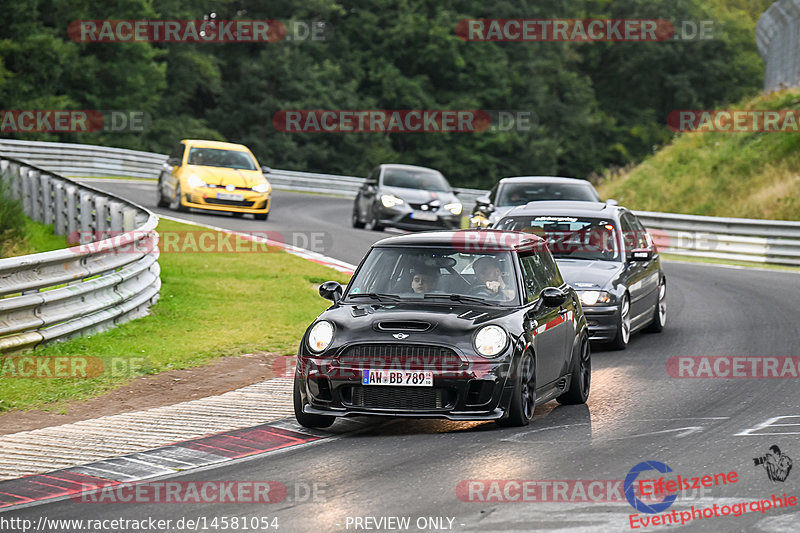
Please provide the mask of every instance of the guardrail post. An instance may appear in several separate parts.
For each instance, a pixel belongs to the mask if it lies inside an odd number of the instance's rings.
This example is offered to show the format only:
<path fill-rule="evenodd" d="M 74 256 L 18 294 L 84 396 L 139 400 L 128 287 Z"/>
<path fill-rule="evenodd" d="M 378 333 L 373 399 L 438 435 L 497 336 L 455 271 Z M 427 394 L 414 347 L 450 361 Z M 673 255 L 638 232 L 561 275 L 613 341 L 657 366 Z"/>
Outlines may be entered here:
<path fill-rule="evenodd" d="M 124 205 L 122 202 L 112 201 L 109 203 L 110 221 L 110 228 L 112 235 L 117 235 L 123 231 L 123 218 L 122 213 Z"/>
<path fill-rule="evenodd" d="M 134 230 L 136 227 L 136 210 L 132 208 L 123 209 L 123 231 L 126 232 Z"/>
<path fill-rule="evenodd" d="M 19 176 L 21 187 L 21 191 L 22 195 L 21 200 L 25 214 L 31 217 L 32 209 L 32 184 L 29 178 L 30 169 L 24 166 L 20 167 Z"/>
<path fill-rule="evenodd" d="M 39 178 L 41 191 L 41 210 L 42 222 L 45 224 L 53 224 L 54 218 L 53 211 L 54 207 L 53 188 L 54 179 L 49 175 L 45 173 L 42 173 Z"/>
<path fill-rule="evenodd" d="M 107 199 L 102 196 L 97 196 L 94 198 L 95 214 L 95 240 L 103 240 L 109 237 L 108 232 L 109 227 L 108 218 L 108 212 Z"/>
<path fill-rule="evenodd" d="M 87 191 L 83 191 L 79 193 L 80 204 L 80 232 L 79 241 L 82 245 L 93 241 L 94 239 L 93 233 L 95 228 L 93 217 L 93 198 L 91 193 Z"/>
<path fill-rule="evenodd" d="M 20 169 L 20 165 L 14 163 L 10 163 L 9 168 L 10 185 L 9 189 L 11 194 L 11 198 L 17 200 L 21 200 L 21 186 Z"/>
<path fill-rule="evenodd" d="M 27 215 L 32 219 L 38 222 L 42 222 L 42 190 L 40 178 L 42 174 L 37 170 L 31 170 L 28 174 L 28 180 L 30 184 L 30 210 Z"/>
<path fill-rule="evenodd" d="M 68 237 L 74 237 L 74 234 L 78 231 L 80 223 L 78 208 L 78 191 L 76 186 L 72 185 L 65 186 L 66 200 L 66 228 Z"/>
<path fill-rule="evenodd" d="M 64 183 L 60 180 L 54 180 L 53 186 L 54 188 L 54 204 L 53 212 L 54 218 L 53 222 L 54 226 L 54 233 L 57 235 L 64 235 L 68 232 L 65 208 L 66 198 Z"/>

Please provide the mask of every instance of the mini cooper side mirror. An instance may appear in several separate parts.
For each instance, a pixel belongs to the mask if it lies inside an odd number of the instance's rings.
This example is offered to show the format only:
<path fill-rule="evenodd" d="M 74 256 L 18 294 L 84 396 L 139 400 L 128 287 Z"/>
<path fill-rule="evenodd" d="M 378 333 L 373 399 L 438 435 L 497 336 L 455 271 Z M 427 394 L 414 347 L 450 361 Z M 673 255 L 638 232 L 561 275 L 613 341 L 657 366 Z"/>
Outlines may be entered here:
<path fill-rule="evenodd" d="M 343 293 L 343 289 L 340 283 L 333 281 L 328 281 L 319 286 L 319 292 L 320 296 L 324 298 L 332 301 L 337 304 L 341 298 Z"/>
<path fill-rule="evenodd" d="M 543 289 L 540 296 L 544 305 L 550 308 L 560 307 L 567 299 L 567 294 L 555 287 L 548 287 Z"/>
<path fill-rule="evenodd" d="M 618 206 L 618 201 L 614 199 L 607 199 L 605 203 L 610 206 Z"/>

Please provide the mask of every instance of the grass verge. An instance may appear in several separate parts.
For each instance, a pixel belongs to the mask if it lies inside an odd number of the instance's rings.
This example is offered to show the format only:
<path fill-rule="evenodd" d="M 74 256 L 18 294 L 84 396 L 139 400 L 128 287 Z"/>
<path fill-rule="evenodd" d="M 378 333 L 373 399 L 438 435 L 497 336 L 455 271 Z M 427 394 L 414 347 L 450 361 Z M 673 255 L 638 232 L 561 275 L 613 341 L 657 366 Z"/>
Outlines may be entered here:
<path fill-rule="evenodd" d="M 787 220 L 800 220 L 800 135 L 795 131 L 765 133 L 753 132 L 692 132 L 676 136 L 673 142 L 633 169 L 615 178 L 609 177 L 597 188 L 603 198 L 616 198 L 622 205 L 637 210 L 718 216 Z M 726 107 L 741 110 L 785 110 L 800 111 L 800 89 L 793 89 L 760 96 Z"/>
<path fill-rule="evenodd" d="M 346 282 L 347 275 L 272 248 L 268 251 L 245 253 L 163 253 L 160 258 L 162 286 L 160 300 L 146 317 L 123 324 L 113 330 L 37 349 L 32 356 L 101 357 L 104 362 L 104 374 L 91 378 L 48 378 L 44 379 L 9 377 L 8 371 L 0 375 L 0 410 L 43 408 L 59 411 L 65 402 L 89 398 L 123 385 L 135 376 L 204 365 L 220 357 L 258 351 L 276 352 L 286 354 L 296 353 L 299 341 L 306 327 L 329 304 L 318 295 L 314 285 L 330 279 Z M 158 227 L 159 232 L 172 231 L 214 231 L 162 219 Z"/>

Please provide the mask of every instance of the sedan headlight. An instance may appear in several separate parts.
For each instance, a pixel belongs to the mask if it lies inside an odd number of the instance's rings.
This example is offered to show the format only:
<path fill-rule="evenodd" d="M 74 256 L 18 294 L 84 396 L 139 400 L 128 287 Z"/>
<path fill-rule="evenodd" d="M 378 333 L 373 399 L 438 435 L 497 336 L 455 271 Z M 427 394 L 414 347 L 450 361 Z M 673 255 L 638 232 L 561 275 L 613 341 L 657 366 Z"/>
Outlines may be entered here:
<path fill-rule="evenodd" d="M 199 187 L 203 187 L 207 186 L 207 183 L 205 182 L 200 178 L 194 175 L 190 175 L 188 178 L 187 182 L 189 186 L 194 188 Z"/>
<path fill-rule="evenodd" d="M 404 204 L 404 201 L 394 195 L 389 194 L 381 196 L 381 201 L 384 207 L 389 208 Z"/>
<path fill-rule="evenodd" d="M 599 303 L 608 303 L 611 301 L 611 297 L 609 293 L 605 291 L 577 291 L 582 304 L 587 306 L 591 306 L 595 305 Z"/>
<path fill-rule="evenodd" d="M 457 202 L 447 204 L 443 207 L 447 210 L 450 211 L 451 214 L 456 215 L 460 215 L 462 212 L 463 207 L 461 203 Z"/>
<path fill-rule="evenodd" d="M 479 330 L 474 340 L 474 346 L 476 350 L 481 356 L 489 358 L 497 356 L 503 352 L 508 342 L 508 337 L 504 329 L 495 325 L 488 325 Z"/>
<path fill-rule="evenodd" d="M 316 323 L 311 329 L 308 336 L 308 344 L 310 349 L 315 352 L 322 352 L 329 346 L 332 341 L 334 333 L 333 325 L 329 322 L 324 320 Z"/>
<path fill-rule="evenodd" d="M 252 187 L 252 191 L 259 193 L 268 193 L 271 189 L 271 187 L 269 183 L 261 183 L 263 184 L 258 184 Z"/>

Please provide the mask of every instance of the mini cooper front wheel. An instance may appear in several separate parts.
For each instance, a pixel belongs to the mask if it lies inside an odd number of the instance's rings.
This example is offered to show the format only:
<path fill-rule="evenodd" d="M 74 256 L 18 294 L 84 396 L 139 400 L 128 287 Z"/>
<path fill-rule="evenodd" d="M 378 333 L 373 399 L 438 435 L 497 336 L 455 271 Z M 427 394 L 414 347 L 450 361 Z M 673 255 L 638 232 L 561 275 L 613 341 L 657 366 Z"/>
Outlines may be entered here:
<path fill-rule="evenodd" d="M 294 385 L 293 398 L 295 417 L 298 423 L 302 426 L 308 428 L 326 428 L 332 425 L 335 421 L 335 417 L 322 415 L 308 414 L 303 411 L 304 407 L 307 403 L 303 399 L 300 390 L 303 381 L 296 375 L 294 379 Z"/>
<path fill-rule="evenodd" d="M 516 427 L 527 426 L 533 417 L 536 396 L 535 391 L 535 367 L 534 360 L 530 353 L 525 353 L 517 369 L 517 374 L 507 416 L 495 421 L 500 427 Z"/>
<path fill-rule="evenodd" d="M 556 399 L 560 404 L 567 405 L 584 404 L 587 400 L 589 395 L 591 380 L 591 352 L 588 337 L 585 335 L 581 335 L 581 339 L 573 356 L 571 371 L 570 388 L 563 394 Z"/>

